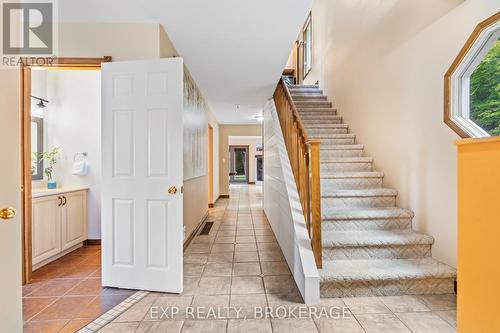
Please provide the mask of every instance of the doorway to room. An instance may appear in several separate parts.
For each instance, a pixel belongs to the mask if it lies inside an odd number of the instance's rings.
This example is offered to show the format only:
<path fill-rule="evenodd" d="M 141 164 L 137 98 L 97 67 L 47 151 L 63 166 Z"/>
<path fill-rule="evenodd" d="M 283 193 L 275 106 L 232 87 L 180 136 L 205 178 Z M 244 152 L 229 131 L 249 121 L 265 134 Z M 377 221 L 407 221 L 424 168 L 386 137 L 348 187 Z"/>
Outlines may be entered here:
<path fill-rule="evenodd" d="M 262 136 L 241 136 L 233 135 L 228 137 L 228 146 L 229 156 L 228 160 L 229 172 L 229 183 L 232 184 L 243 184 L 242 183 L 255 184 L 263 180 L 263 151 Z"/>
<path fill-rule="evenodd" d="M 230 183 L 249 183 L 249 146 L 233 146 L 229 145 L 230 170 Z"/>
<path fill-rule="evenodd" d="M 57 329 L 77 330 L 133 294 L 133 290 L 105 288 L 101 284 L 101 249 L 100 245 L 101 217 L 100 207 L 101 195 L 101 63 L 111 61 L 109 57 L 99 58 L 59 58 L 53 66 L 23 66 L 22 71 L 22 107 L 23 205 L 23 309 L 25 330 L 41 327 L 49 320 Z M 64 320 L 60 319 L 61 313 L 55 310 L 65 304 L 71 304 L 71 309 L 65 309 Z"/>

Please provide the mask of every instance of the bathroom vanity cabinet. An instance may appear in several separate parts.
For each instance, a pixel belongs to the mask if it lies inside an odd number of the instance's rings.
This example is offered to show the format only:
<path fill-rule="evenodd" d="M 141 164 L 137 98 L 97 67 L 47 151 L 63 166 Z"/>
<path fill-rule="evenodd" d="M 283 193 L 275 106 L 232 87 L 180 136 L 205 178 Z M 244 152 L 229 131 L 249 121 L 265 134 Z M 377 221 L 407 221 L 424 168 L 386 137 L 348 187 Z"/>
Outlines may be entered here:
<path fill-rule="evenodd" d="M 33 269 L 36 269 L 80 247 L 87 238 L 87 189 L 79 189 L 77 190 L 46 190 L 39 193 L 34 192 L 32 203 L 32 259 Z"/>

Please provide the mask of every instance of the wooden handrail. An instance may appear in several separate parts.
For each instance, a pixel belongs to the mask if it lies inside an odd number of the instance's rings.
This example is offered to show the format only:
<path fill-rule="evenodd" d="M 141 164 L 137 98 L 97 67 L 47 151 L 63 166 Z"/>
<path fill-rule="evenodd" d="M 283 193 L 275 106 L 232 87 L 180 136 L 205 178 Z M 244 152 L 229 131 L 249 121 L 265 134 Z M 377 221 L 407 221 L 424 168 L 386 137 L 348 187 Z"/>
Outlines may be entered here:
<path fill-rule="evenodd" d="M 320 167 L 320 140 L 313 140 L 308 138 L 307 133 L 301 120 L 300 115 L 295 105 L 292 97 L 285 82 L 282 78 L 276 88 L 274 95 L 274 99 L 283 135 L 294 177 L 305 219 L 308 232 L 311 239 L 311 244 L 318 269 L 322 267 L 321 215 Z"/>

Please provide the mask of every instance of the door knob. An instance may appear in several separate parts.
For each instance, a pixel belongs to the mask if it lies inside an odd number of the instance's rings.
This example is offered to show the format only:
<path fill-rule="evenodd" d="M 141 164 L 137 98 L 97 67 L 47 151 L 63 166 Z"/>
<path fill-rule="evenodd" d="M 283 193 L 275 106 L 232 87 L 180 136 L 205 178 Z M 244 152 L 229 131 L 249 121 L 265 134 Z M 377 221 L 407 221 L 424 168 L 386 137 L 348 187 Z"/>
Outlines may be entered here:
<path fill-rule="evenodd" d="M 168 189 L 168 193 L 171 194 L 175 194 L 177 193 L 177 189 L 176 186 L 172 186 Z"/>
<path fill-rule="evenodd" d="M 14 208 L 10 207 L 6 208 L 4 208 L 0 210 L 0 219 L 5 219 L 3 220 L 11 219 L 16 216 L 16 211 Z"/>

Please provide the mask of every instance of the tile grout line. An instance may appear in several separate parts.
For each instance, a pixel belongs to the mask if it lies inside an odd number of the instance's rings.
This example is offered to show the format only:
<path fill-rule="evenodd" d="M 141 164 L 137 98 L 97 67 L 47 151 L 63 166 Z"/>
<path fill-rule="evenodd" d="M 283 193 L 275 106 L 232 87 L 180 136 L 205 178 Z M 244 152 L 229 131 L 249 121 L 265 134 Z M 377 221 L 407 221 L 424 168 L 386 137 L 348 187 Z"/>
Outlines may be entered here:
<path fill-rule="evenodd" d="M 96 332 L 108 324 L 116 318 L 135 304 L 141 300 L 151 292 L 145 291 L 138 291 L 126 299 L 91 322 L 84 327 L 77 331 L 77 333 L 87 333 Z"/>

